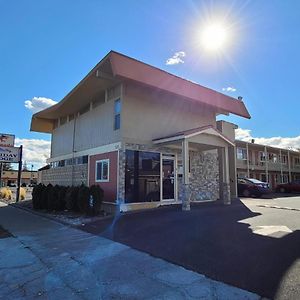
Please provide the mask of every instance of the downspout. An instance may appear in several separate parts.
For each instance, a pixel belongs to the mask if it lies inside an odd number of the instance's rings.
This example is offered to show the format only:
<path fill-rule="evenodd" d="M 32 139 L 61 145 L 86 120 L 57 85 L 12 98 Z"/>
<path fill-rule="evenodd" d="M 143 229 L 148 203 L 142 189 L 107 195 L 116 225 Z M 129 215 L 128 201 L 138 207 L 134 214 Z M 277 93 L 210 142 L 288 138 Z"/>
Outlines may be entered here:
<path fill-rule="evenodd" d="M 267 148 L 265 145 L 264 149 L 265 155 L 265 163 L 266 179 L 267 183 L 269 183 L 269 179 L 268 168 L 268 155 Z"/>
<path fill-rule="evenodd" d="M 246 142 L 246 147 L 247 161 L 247 178 L 250 178 L 250 172 L 249 157 L 249 149 L 248 142 Z"/>
<path fill-rule="evenodd" d="M 280 183 L 283 183 L 283 167 L 282 156 L 282 152 L 280 148 L 280 168 L 281 176 Z"/>
<path fill-rule="evenodd" d="M 290 152 L 288 149 L 288 166 L 289 178 L 289 182 L 291 182 L 292 181 L 291 176 L 291 167 L 290 156 Z"/>
<path fill-rule="evenodd" d="M 77 113 L 75 113 L 74 116 L 74 122 L 73 131 L 72 148 L 72 167 L 71 182 L 72 187 L 74 184 L 74 162 L 75 164 L 74 160 L 75 146 L 75 139 L 76 125 Z"/>

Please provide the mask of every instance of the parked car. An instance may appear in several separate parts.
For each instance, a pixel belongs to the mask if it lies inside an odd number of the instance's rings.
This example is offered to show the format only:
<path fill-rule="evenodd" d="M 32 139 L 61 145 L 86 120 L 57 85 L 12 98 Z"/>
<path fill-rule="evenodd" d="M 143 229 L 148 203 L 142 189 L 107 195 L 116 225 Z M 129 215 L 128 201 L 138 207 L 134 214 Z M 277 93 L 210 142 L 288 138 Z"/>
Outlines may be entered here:
<path fill-rule="evenodd" d="M 291 182 L 282 184 L 278 184 L 276 188 L 276 191 L 282 193 L 296 192 L 300 192 L 300 180 L 296 180 Z"/>
<path fill-rule="evenodd" d="M 249 197 L 253 196 L 258 197 L 263 196 L 261 195 L 266 194 L 270 193 L 270 191 L 269 184 L 265 182 L 260 181 L 256 179 L 250 178 L 238 178 L 237 184 L 238 192 L 238 196 Z"/>

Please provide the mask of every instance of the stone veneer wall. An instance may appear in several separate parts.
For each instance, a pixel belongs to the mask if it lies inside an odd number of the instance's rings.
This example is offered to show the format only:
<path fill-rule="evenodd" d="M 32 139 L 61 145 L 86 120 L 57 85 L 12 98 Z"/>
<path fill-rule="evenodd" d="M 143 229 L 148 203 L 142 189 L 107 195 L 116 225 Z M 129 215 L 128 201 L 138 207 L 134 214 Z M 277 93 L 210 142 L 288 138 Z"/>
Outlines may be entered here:
<path fill-rule="evenodd" d="M 88 184 L 87 179 L 88 170 L 88 166 L 87 164 L 83 164 L 81 165 L 69 166 L 47 169 L 49 170 L 43 170 L 42 173 L 41 178 L 41 182 L 46 185 L 50 183 L 53 185 L 59 184 L 57 185 L 71 186 L 72 184 L 72 168 L 74 168 L 73 173 L 73 184 L 74 186 L 83 184 L 87 185 Z"/>
<path fill-rule="evenodd" d="M 210 151 L 202 152 L 190 151 L 191 168 L 190 181 L 190 193 L 191 201 L 212 200 L 217 200 L 219 197 L 219 171 L 217 151 Z M 180 150 L 176 150 L 165 147 L 161 147 L 153 145 L 132 144 L 126 143 L 124 149 L 119 150 L 119 182 L 118 199 L 119 203 L 124 203 L 125 195 L 125 149 L 144 151 L 151 151 L 169 154 L 177 154 L 178 160 L 182 160 L 182 154 Z M 177 177 L 178 200 L 181 201 L 183 196 L 183 188 L 182 177 L 178 176 Z"/>
<path fill-rule="evenodd" d="M 190 180 L 189 184 L 190 192 L 190 201 L 216 200 L 219 198 L 219 169 L 218 156 L 217 151 L 210 151 L 200 152 L 190 151 Z M 182 186 L 182 179 L 179 186 L 179 194 L 181 198 L 183 191 Z"/>

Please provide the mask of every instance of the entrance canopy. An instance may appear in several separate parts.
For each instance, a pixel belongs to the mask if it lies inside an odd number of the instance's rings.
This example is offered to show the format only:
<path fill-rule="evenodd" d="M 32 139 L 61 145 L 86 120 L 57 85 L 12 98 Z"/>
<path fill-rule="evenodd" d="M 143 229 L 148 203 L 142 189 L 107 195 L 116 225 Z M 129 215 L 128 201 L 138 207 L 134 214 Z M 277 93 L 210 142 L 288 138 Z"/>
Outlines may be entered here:
<path fill-rule="evenodd" d="M 190 196 L 189 173 L 189 150 L 203 151 L 215 149 L 218 149 L 219 175 L 220 199 L 223 199 L 225 204 L 230 204 L 231 198 L 230 194 L 229 163 L 229 148 L 232 148 L 236 145 L 229 139 L 211 125 L 206 126 L 188 130 L 165 137 L 153 140 L 153 143 L 170 147 L 178 148 L 182 148 L 183 174 L 184 194 L 182 205 L 183 210 L 190 210 Z"/>
<path fill-rule="evenodd" d="M 153 144 L 162 144 L 175 145 L 177 144 L 181 146 L 182 140 L 186 140 L 191 143 L 191 146 L 196 145 L 204 150 L 217 149 L 215 148 L 230 146 L 234 146 L 234 143 L 225 136 L 218 130 L 211 125 L 207 125 L 209 126 L 205 126 L 192 129 L 176 133 L 172 135 L 153 140 Z"/>

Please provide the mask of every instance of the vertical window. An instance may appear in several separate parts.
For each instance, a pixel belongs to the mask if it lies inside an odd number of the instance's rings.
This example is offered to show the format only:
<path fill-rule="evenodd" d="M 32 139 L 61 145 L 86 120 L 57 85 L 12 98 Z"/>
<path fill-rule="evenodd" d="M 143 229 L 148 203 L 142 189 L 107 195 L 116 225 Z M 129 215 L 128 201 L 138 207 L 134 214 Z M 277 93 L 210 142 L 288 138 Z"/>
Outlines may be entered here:
<path fill-rule="evenodd" d="M 242 160 L 247 160 L 247 150 L 243 148 L 237 148 L 237 159 Z"/>
<path fill-rule="evenodd" d="M 120 129 L 120 123 L 121 107 L 121 101 L 122 100 L 119 99 L 115 100 L 114 107 L 114 130 L 116 130 Z"/>
<path fill-rule="evenodd" d="M 96 161 L 96 172 L 95 176 L 96 178 L 96 182 L 108 182 L 109 180 L 109 159 L 105 159 L 105 160 Z"/>

